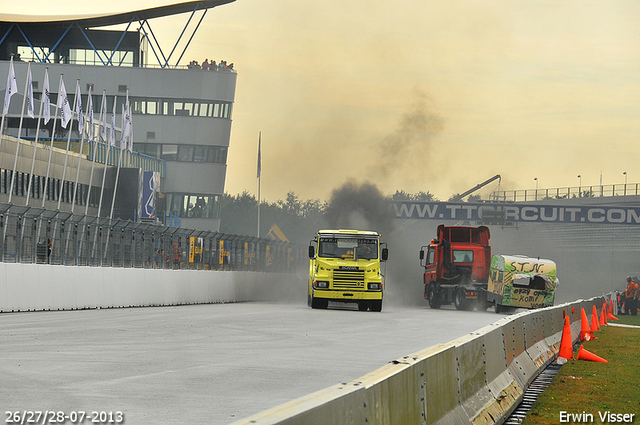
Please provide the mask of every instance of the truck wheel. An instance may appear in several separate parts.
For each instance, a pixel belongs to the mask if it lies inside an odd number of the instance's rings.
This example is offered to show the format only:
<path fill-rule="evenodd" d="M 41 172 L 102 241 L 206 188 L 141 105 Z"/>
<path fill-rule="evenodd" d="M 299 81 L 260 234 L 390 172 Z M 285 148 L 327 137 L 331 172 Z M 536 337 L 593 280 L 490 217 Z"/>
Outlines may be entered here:
<path fill-rule="evenodd" d="M 429 305 L 431 309 L 439 309 L 441 305 L 441 303 L 439 299 L 434 285 L 430 285 L 429 287 L 428 294 L 428 299 Z"/>
<path fill-rule="evenodd" d="M 382 300 L 375 300 L 377 301 L 372 301 L 369 308 L 373 312 L 381 312 L 382 310 Z"/>
<path fill-rule="evenodd" d="M 367 311 L 369 308 L 369 303 L 367 302 L 359 302 L 358 305 L 358 310 L 361 311 Z"/>
<path fill-rule="evenodd" d="M 311 307 L 314 309 L 326 309 L 328 306 L 328 300 L 324 299 L 319 299 L 312 296 L 311 299 Z"/>
<path fill-rule="evenodd" d="M 455 292 L 454 299 L 455 308 L 458 310 L 466 310 L 467 308 L 467 301 L 465 297 L 463 296 L 462 291 L 461 289 L 457 289 Z"/>

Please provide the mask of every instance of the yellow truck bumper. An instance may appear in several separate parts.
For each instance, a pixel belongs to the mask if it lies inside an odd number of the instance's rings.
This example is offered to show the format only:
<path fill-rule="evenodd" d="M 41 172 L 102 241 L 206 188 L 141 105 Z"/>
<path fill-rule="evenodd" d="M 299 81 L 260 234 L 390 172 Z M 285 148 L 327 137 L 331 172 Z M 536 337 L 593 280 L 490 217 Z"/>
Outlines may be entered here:
<path fill-rule="evenodd" d="M 346 301 L 373 300 L 380 300 L 384 297 L 382 291 L 363 291 L 331 290 L 322 290 L 314 289 L 312 294 L 314 298 L 325 299 L 336 301 Z"/>

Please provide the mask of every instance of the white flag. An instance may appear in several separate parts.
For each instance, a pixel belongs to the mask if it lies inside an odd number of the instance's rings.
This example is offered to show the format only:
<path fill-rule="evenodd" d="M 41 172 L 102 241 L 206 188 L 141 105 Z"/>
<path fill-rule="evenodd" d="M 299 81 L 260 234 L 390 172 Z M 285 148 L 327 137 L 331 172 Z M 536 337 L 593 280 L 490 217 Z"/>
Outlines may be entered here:
<path fill-rule="evenodd" d="M 27 113 L 30 118 L 35 118 L 34 109 L 33 85 L 32 79 L 32 75 L 30 69 L 30 64 L 29 66 L 28 75 L 27 98 Z"/>
<path fill-rule="evenodd" d="M 77 81 L 76 93 L 75 106 L 75 111 L 73 111 L 77 114 L 78 128 L 78 132 L 81 136 L 84 132 L 84 117 L 82 109 L 81 96 L 79 85 L 79 81 Z"/>
<path fill-rule="evenodd" d="M 122 117 L 121 130 L 121 134 L 120 149 L 123 150 L 126 148 L 126 136 L 127 132 L 125 126 L 126 128 L 126 120 L 125 116 L 127 115 L 126 108 L 126 103 L 124 104 L 122 108 Z"/>
<path fill-rule="evenodd" d="M 106 94 L 104 90 L 103 89 L 103 93 L 101 105 L 101 110 L 100 121 L 102 125 L 101 137 L 104 142 L 107 142 L 107 134 L 106 113 Z"/>
<path fill-rule="evenodd" d="M 89 89 L 88 98 L 88 108 L 87 112 L 89 124 L 89 131 L 88 138 L 89 140 L 93 140 L 94 136 L 94 116 L 92 98 L 91 89 Z"/>
<path fill-rule="evenodd" d="M 129 100 L 127 95 L 127 99 L 126 99 L 123 111 L 123 120 L 121 140 L 121 149 L 127 149 L 132 152 L 132 125 Z"/>
<path fill-rule="evenodd" d="M 109 143 L 111 146 L 115 146 L 115 119 L 116 105 L 116 101 L 117 97 L 114 97 L 114 101 L 113 108 L 111 116 L 111 127 L 109 133 Z"/>
<path fill-rule="evenodd" d="M 45 69 L 45 77 L 43 92 L 43 99 L 44 123 L 46 124 L 49 122 L 51 114 L 50 113 L 50 91 L 49 86 L 48 69 Z"/>
<path fill-rule="evenodd" d="M 18 91 L 17 84 L 13 64 L 13 57 L 11 57 L 9 72 L 7 79 L 7 83 L 5 95 L 3 111 L 3 115 L 6 115 L 8 112 L 11 96 Z"/>
<path fill-rule="evenodd" d="M 60 89 L 58 95 L 58 100 L 57 105 L 61 112 L 61 121 L 62 127 L 66 128 L 72 116 L 72 112 L 69 103 L 65 86 L 63 80 L 61 79 Z"/>

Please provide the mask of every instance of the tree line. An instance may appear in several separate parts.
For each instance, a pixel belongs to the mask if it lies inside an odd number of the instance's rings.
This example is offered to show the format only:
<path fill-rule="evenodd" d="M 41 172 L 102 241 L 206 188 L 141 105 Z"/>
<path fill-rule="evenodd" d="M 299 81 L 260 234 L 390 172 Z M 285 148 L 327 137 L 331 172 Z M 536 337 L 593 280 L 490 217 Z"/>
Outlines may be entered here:
<path fill-rule="evenodd" d="M 285 199 L 272 202 L 261 200 L 260 205 L 260 237 L 266 237 L 273 224 L 277 226 L 292 243 L 307 244 L 313 237 L 316 230 L 331 228 L 335 226 L 343 227 L 346 223 L 334 220 L 336 209 L 356 210 L 354 206 L 342 206 L 338 197 L 335 193 L 329 201 L 322 201 L 318 199 L 301 200 L 294 192 L 288 192 Z M 220 205 L 220 216 L 221 222 L 220 229 L 221 233 L 255 236 L 257 232 L 258 220 L 258 204 L 256 196 L 245 191 L 237 195 L 223 194 Z M 430 192 L 407 193 L 403 190 L 399 190 L 390 196 L 384 196 L 377 192 L 368 195 L 368 199 L 379 197 L 381 201 L 438 201 Z M 362 190 L 365 185 L 352 189 L 356 191 Z M 365 230 L 384 230 L 377 228 Z"/>

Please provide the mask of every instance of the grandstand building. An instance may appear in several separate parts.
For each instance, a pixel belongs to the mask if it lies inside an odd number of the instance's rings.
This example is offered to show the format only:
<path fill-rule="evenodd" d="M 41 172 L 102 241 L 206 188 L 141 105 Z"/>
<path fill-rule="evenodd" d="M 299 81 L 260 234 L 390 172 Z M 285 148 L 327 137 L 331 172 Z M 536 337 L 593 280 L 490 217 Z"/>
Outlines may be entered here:
<path fill-rule="evenodd" d="M 195 229 L 219 231 L 219 203 L 224 190 L 237 74 L 233 69 L 218 67 L 207 69 L 178 65 L 190 43 L 180 53 L 174 45 L 170 52 L 163 50 L 157 42 L 149 21 L 155 18 L 179 14 L 191 14 L 181 36 L 190 41 L 209 10 L 234 0 L 210 0 L 189 2 L 111 15 L 38 17 L 34 16 L 0 15 L 0 96 L 5 97 L 5 83 L 12 62 L 15 70 L 18 92 L 11 99 L 9 111 L 5 118 L 0 147 L 0 204 L 66 211 L 104 217 L 110 214 L 114 190 L 116 194 L 113 209 L 115 217 L 126 220 L 137 220 L 145 216 L 149 201 L 142 196 L 153 177 L 160 182 L 154 203 L 155 215 L 160 222 Z M 84 112 L 88 104 L 88 94 L 91 89 L 94 117 L 94 135 L 92 140 L 81 136 L 75 119 L 67 129 L 63 129 L 55 107 L 62 77 L 70 104 L 75 105 L 74 94 L 78 83 Z M 133 150 L 119 153 L 123 106 L 128 95 L 133 126 Z M 101 142 L 101 103 L 104 92 L 106 98 L 107 126 L 115 103 L 116 147 Z M 32 76 L 36 118 L 29 118 L 21 112 L 29 66 Z M 51 120 L 46 124 L 37 120 L 43 94 L 45 70 L 47 70 L 51 95 Z M 190 37 L 184 35 L 193 16 L 201 18 Z M 124 30 L 110 29 L 117 25 L 126 26 Z"/>

